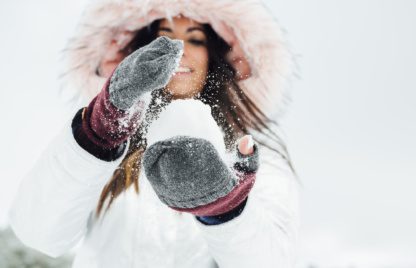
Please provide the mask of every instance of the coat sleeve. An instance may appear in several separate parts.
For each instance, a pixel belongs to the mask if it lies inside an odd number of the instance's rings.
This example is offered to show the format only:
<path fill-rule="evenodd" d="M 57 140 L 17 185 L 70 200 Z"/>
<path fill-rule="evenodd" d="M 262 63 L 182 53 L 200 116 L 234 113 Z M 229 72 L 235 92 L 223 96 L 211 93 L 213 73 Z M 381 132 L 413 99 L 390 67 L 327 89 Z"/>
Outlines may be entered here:
<path fill-rule="evenodd" d="M 96 207 L 101 190 L 123 158 L 127 150 L 117 160 L 108 162 L 97 158 L 80 147 L 75 140 L 71 128 L 71 122 L 68 122 L 60 133 L 48 146 L 29 173 L 22 180 L 20 186 L 9 213 L 9 218 L 11 226 L 18 238 L 28 246 L 36 249 L 52 257 L 56 257 L 68 251 L 80 242 L 87 230 L 87 224 L 89 216 Z"/>
<path fill-rule="evenodd" d="M 205 225 L 196 221 L 208 245 L 211 254 L 221 268 L 237 267 L 241 268 L 250 267 L 294 267 L 298 232 L 298 181 L 287 162 L 282 157 L 266 148 L 260 146 L 260 165 L 257 175 L 257 179 L 248 197 L 245 208 L 239 216 L 227 222 L 217 225 Z"/>

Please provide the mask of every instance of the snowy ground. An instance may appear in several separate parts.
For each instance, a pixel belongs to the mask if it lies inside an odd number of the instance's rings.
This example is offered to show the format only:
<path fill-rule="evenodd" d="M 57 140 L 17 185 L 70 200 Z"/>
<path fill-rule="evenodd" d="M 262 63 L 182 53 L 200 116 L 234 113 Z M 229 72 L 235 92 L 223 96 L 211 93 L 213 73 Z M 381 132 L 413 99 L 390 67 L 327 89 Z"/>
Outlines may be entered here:
<path fill-rule="evenodd" d="M 294 163 L 304 183 L 302 234 L 299 267 L 390 267 L 399 268 L 416 267 L 416 199 L 414 192 L 416 185 L 416 158 L 414 152 L 416 148 L 416 82 L 414 78 L 416 67 L 416 18 L 414 14 L 416 3 L 408 0 L 357 0 L 343 1 L 315 0 L 274 1 L 269 0 L 267 4 L 285 28 L 294 51 L 300 56 L 298 62 L 301 68 L 301 79 L 294 83 L 293 105 L 284 122 Z M 28 170 L 47 143 L 65 121 L 71 117 L 75 107 L 65 103 L 58 95 L 57 67 L 59 63 L 59 50 L 63 48 L 86 1 L 40 1 L 35 2 L 19 0 L 0 2 L 0 33 L 2 38 L 0 53 L 0 110 L 2 126 L 0 142 L 1 153 L 0 202 L 0 226 L 7 226 L 6 213 L 21 178 Z"/>

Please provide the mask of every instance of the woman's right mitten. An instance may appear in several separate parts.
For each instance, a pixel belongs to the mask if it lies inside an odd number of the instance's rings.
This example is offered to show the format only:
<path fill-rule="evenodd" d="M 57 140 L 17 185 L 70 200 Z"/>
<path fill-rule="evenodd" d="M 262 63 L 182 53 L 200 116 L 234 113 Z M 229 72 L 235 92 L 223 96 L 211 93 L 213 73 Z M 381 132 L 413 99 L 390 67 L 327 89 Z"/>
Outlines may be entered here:
<path fill-rule="evenodd" d="M 179 40 L 173 40 L 165 36 L 160 36 L 149 44 L 137 50 L 125 58 L 117 67 L 112 75 L 109 88 L 110 98 L 111 102 L 118 108 L 122 110 L 127 110 L 133 105 L 142 94 L 165 87 L 168 83 L 172 75 L 179 65 L 183 52 L 183 41 Z"/>
<path fill-rule="evenodd" d="M 83 133 L 94 145 L 107 149 L 113 149 L 118 147 L 130 137 L 137 129 L 140 124 L 141 117 L 145 108 L 145 103 L 140 97 L 144 94 L 154 90 L 163 88 L 169 81 L 175 70 L 179 64 L 183 51 L 183 42 L 179 40 L 173 40 L 166 37 L 159 37 L 147 45 L 140 48 L 125 58 L 113 71 L 101 91 L 90 103 L 83 113 L 82 126 Z"/>

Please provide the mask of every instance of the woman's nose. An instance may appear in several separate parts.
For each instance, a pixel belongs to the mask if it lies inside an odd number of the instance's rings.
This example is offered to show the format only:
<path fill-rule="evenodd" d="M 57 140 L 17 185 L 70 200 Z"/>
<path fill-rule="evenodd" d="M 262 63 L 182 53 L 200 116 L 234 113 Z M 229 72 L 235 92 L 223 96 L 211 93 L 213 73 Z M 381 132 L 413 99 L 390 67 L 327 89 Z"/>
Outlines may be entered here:
<path fill-rule="evenodd" d="M 182 57 L 186 57 L 187 54 L 188 56 L 189 49 L 188 45 L 189 46 L 186 42 L 184 42 L 183 55 Z"/>

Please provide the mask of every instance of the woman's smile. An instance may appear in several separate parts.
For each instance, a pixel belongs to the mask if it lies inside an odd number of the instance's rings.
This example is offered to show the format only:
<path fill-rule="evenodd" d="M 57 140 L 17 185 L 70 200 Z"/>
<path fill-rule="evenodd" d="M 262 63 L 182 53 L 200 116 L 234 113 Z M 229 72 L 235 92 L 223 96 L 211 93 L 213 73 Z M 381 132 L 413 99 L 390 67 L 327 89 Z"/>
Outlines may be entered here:
<path fill-rule="evenodd" d="M 179 66 L 175 71 L 174 76 L 181 75 L 181 76 L 184 75 L 191 75 L 193 73 L 193 69 L 189 67 L 185 66 Z"/>

